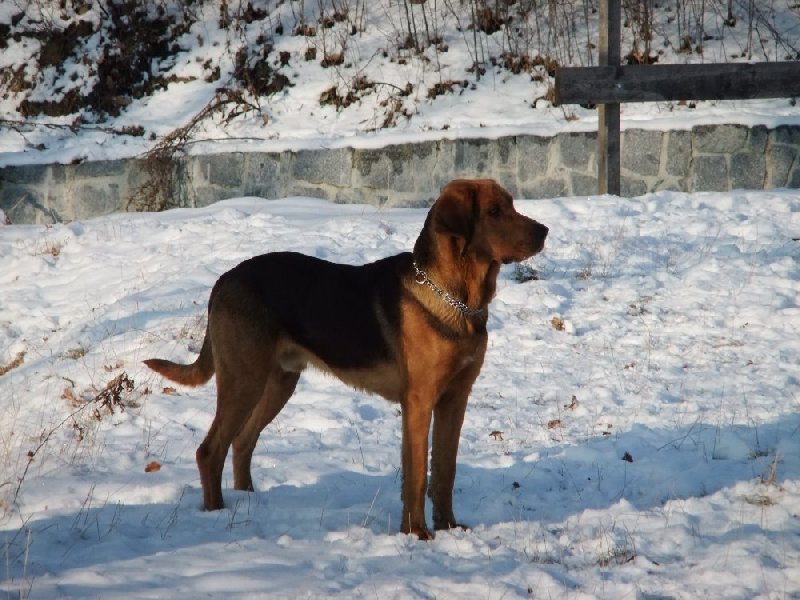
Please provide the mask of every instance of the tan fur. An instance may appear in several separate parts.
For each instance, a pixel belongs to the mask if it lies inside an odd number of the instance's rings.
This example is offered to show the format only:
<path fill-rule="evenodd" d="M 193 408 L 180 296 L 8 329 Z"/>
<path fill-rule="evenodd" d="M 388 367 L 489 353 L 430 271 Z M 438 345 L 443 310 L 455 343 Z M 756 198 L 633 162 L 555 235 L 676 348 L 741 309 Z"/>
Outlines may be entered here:
<path fill-rule="evenodd" d="M 542 250 L 548 228 L 514 211 L 510 194 L 492 180 L 459 180 L 449 183 L 431 209 L 413 251 L 358 267 L 339 265 L 291 253 L 275 253 L 249 259 L 221 277 L 210 294 L 208 328 L 201 353 L 195 363 L 183 366 L 160 358 L 144 361 L 149 367 L 175 382 L 198 386 L 217 374 L 217 413 L 197 456 L 206 510 L 223 508 L 221 482 L 224 463 L 229 447 L 233 447 L 234 488 L 253 491 L 250 469 L 252 454 L 261 431 L 275 418 L 293 393 L 301 372 L 309 365 L 332 374 L 353 387 L 375 393 L 402 405 L 402 530 L 428 540 L 433 537 L 425 521 L 424 506 L 427 488 L 428 438 L 432 427 L 430 495 L 435 529 L 462 527 L 453 515 L 452 500 L 458 443 L 469 394 L 483 363 L 487 344 L 486 321 L 500 263 L 523 260 Z M 463 314 L 428 286 L 419 283 L 411 261 L 415 261 L 436 285 L 481 313 Z"/>

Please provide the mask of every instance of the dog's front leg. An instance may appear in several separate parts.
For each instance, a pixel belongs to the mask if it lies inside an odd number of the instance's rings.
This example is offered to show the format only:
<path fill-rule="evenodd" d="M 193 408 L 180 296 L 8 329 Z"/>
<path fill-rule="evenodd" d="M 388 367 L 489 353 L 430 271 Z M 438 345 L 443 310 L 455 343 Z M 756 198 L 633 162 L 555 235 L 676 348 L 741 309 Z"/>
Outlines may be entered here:
<path fill-rule="evenodd" d="M 456 471 L 457 453 L 461 428 L 467 403 L 467 398 L 445 397 L 436 407 L 434 414 L 432 455 L 431 460 L 431 487 L 430 494 L 433 506 L 433 523 L 436 530 L 464 527 L 456 521 L 453 511 L 452 498 Z"/>
<path fill-rule="evenodd" d="M 401 531 L 407 534 L 415 534 L 422 540 L 433 540 L 433 535 L 427 527 L 425 516 L 425 497 L 427 485 L 428 447 L 428 439 L 433 407 L 433 401 L 423 393 L 409 392 L 402 406 L 403 429 L 402 434 L 402 466 L 403 472 L 402 495 L 403 507 Z"/>
<path fill-rule="evenodd" d="M 457 456 L 460 436 L 470 391 L 480 369 L 480 363 L 459 374 L 435 406 L 433 417 L 433 438 L 431 462 L 431 485 L 430 494 L 433 505 L 433 521 L 435 530 L 457 528 L 466 529 L 466 526 L 456 521 L 453 511 L 452 498 L 456 472 Z"/>

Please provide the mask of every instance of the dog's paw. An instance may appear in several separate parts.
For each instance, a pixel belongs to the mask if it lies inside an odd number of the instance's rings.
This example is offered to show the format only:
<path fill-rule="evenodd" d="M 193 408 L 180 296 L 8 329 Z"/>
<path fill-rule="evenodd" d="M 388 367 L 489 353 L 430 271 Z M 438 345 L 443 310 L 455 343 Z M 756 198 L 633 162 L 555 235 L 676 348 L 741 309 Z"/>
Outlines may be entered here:
<path fill-rule="evenodd" d="M 410 535 L 415 535 L 422 541 L 430 541 L 434 539 L 434 534 L 425 526 L 419 526 L 415 527 L 412 527 L 407 530 L 404 530 L 403 533 Z"/>
<path fill-rule="evenodd" d="M 435 530 L 440 531 L 446 531 L 455 529 L 465 531 L 470 531 L 471 529 L 469 526 L 461 523 L 443 522 L 445 523 L 435 523 Z"/>

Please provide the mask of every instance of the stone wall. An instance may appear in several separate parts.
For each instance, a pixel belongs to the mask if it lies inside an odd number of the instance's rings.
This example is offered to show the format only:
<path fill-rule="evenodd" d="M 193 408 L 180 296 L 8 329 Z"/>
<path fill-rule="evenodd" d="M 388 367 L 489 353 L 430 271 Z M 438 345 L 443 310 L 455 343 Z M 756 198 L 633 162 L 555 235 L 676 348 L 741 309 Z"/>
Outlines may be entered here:
<path fill-rule="evenodd" d="M 428 206 L 445 183 L 457 177 L 494 177 L 516 197 L 536 199 L 563 196 L 587 196 L 596 194 L 596 133 L 565 133 L 550 137 L 513 136 L 496 139 L 468 139 L 432 141 L 373 149 L 341 149 L 270 153 L 233 153 L 183 157 L 176 160 L 176 189 L 171 191 L 175 206 L 198 207 L 226 198 L 248 195 L 275 198 L 299 195 L 323 198 L 340 203 L 366 203 L 389 206 Z M 660 190 L 699 191 L 725 191 L 738 188 L 763 189 L 782 187 L 800 188 L 800 126 L 756 127 L 723 125 L 694 127 L 691 131 L 657 131 L 629 129 L 622 136 L 622 193 L 627 197 Z M 148 177 L 140 160 L 118 160 L 69 165 L 38 165 L 0 168 L 0 207 L 14 223 L 44 223 L 85 218 L 125 210 L 129 194 Z"/>

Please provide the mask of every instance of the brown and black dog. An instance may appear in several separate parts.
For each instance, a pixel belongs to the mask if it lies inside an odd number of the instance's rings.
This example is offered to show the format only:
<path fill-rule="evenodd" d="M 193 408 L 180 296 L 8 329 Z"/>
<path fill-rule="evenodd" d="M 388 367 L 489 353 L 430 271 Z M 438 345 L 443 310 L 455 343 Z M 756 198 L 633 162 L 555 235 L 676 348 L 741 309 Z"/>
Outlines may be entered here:
<path fill-rule="evenodd" d="M 435 530 L 462 527 L 453 515 L 452 497 L 460 432 L 470 390 L 481 368 L 487 344 L 486 322 L 500 264 L 520 261 L 542 251 L 548 228 L 516 212 L 510 194 L 493 180 L 457 180 L 448 184 L 431 208 L 413 250 L 361 266 L 347 266 L 291 252 L 272 253 L 248 259 L 220 277 L 211 292 L 208 309 L 208 325 L 201 352 L 193 365 L 183 365 L 156 358 L 144 362 L 167 379 L 192 387 L 205 383 L 216 373 L 217 409 L 210 430 L 196 453 L 206 510 L 223 508 L 221 480 L 228 447 L 233 446 L 234 487 L 239 490 L 253 490 L 249 463 L 261 431 L 274 419 L 293 393 L 300 374 L 309 364 L 334 375 L 351 386 L 380 395 L 402 406 L 402 531 L 426 539 L 433 538 L 423 514 L 427 482 L 429 430 L 433 420 L 430 492 Z"/>

